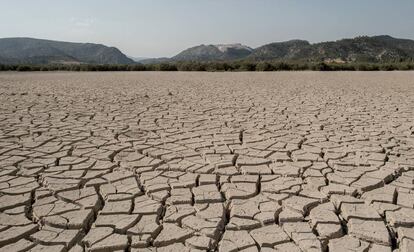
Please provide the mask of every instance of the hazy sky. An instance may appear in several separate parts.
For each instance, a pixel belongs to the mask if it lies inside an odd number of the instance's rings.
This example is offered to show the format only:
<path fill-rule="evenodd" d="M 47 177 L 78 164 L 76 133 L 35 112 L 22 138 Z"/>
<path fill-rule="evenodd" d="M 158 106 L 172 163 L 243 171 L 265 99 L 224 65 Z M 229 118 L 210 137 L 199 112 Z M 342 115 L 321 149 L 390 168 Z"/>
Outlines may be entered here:
<path fill-rule="evenodd" d="M 273 42 L 300 38 L 315 42 L 365 35 L 373 35 L 388 34 L 393 36 L 414 39 L 414 0 L 408 0 L 249 0 L 111 0 L 35 0 L 0 0 L 1 7 L 0 24 L 0 37 L 30 37 L 79 42 L 93 42 L 117 47 L 129 56 L 140 56 L 151 57 L 172 56 L 184 49 L 201 44 L 230 43 L 238 42 L 254 47 Z"/>

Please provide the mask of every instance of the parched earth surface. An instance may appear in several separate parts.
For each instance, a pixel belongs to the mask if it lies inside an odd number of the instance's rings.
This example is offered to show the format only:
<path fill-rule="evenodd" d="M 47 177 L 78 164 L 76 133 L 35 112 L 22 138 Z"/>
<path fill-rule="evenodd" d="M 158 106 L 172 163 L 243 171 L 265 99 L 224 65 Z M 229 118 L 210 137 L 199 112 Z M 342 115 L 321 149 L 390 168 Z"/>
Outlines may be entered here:
<path fill-rule="evenodd" d="M 336 73 L 301 72 L 295 73 L 153 73 L 0 73 L 0 251 L 290 251 L 414 251 L 414 72 Z"/>

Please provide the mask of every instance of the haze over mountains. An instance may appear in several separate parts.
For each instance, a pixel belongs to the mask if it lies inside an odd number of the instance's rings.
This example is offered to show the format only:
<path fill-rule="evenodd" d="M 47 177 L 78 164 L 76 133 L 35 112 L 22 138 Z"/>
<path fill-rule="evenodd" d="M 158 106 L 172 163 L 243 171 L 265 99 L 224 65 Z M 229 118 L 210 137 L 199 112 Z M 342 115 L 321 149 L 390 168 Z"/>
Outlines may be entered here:
<path fill-rule="evenodd" d="M 170 58 L 145 59 L 128 57 L 115 47 L 109 47 L 101 44 L 64 42 L 29 38 L 6 38 L 0 39 L 0 64 L 48 64 L 52 63 L 119 64 L 132 64 L 137 62 L 145 64 L 150 63 L 189 61 L 205 62 L 242 60 L 257 61 L 280 61 L 345 62 L 381 62 L 412 61 L 414 57 L 414 40 L 394 38 L 386 35 L 372 37 L 364 36 L 348 39 L 344 39 L 336 41 L 316 43 L 312 44 L 304 40 L 292 40 L 284 42 L 277 42 L 264 45 L 254 49 L 242 44 L 201 45 L 189 48 Z"/>

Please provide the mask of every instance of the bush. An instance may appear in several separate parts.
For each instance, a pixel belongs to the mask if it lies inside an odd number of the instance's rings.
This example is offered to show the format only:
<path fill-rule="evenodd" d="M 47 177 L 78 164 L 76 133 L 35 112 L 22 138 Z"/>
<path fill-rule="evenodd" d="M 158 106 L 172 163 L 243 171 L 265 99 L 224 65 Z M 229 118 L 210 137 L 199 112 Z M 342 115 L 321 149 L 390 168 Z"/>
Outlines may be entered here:
<path fill-rule="evenodd" d="M 290 64 L 283 62 L 279 62 L 273 66 L 275 70 L 280 71 L 288 71 L 292 70 L 292 68 Z"/>
<path fill-rule="evenodd" d="M 180 71 L 192 71 L 192 68 L 191 63 L 185 62 L 181 62 L 177 64 L 177 70 Z"/>
<path fill-rule="evenodd" d="M 234 69 L 228 63 L 222 62 L 211 62 L 213 63 L 208 63 L 205 67 L 206 71 L 210 71 L 214 72 L 219 71 L 230 71 Z"/>
<path fill-rule="evenodd" d="M 22 71 L 20 72 L 27 71 L 31 71 L 31 67 L 27 65 L 20 65 L 15 69 L 18 71 Z"/>
<path fill-rule="evenodd" d="M 128 71 L 145 71 L 146 69 L 144 65 L 140 64 L 136 64 L 132 65 L 128 65 L 127 68 Z"/>
<path fill-rule="evenodd" d="M 238 69 L 238 70 L 243 71 L 255 71 L 256 67 L 256 65 L 257 64 L 248 62 L 244 62 L 242 63 L 241 63 L 239 68 Z"/>
<path fill-rule="evenodd" d="M 207 67 L 206 64 L 198 62 L 181 62 L 177 63 L 177 70 L 180 71 L 207 71 Z M 211 68 L 210 70 L 212 70 Z"/>
<path fill-rule="evenodd" d="M 254 70 L 259 71 L 272 71 L 274 70 L 273 66 L 269 63 L 265 62 L 260 62 L 256 65 L 256 69 Z"/>
<path fill-rule="evenodd" d="M 319 63 L 315 65 L 312 65 L 312 66 L 311 70 L 316 71 L 332 71 L 331 65 L 330 67 L 328 64 L 327 64 L 323 62 Z"/>
<path fill-rule="evenodd" d="M 361 71 L 378 71 L 379 69 L 378 65 L 374 64 L 363 64 L 359 63 L 361 64 L 356 65 L 356 70 Z"/>
<path fill-rule="evenodd" d="M 213 72 L 218 71 L 300 71 L 306 70 L 321 71 L 373 71 L 414 70 L 414 62 L 378 63 L 347 63 L 343 64 L 319 62 L 300 62 L 296 63 L 288 62 L 261 62 L 239 61 L 230 61 L 228 62 L 186 62 L 162 63 L 145 65 L 141 64 L 125 65 L 118 65 L 80 64 L 72 64 L 74 65 L 62 64 L 34 65 L 5 65 L 0 64 L 0 71 L 209 71 Z"/>
<path fill-rule="evenodd" d="M 403 63 L 405 64 L 400 64 L 399 69 L 400 70 L 406 71 L 407 70 L 414 70 L 414 65 L 409 63 Z"/>
<path fill-rule="evenodd" d="M 392 71 L 397 70 L 397 67 L 395 65 L 389 64 L 384 64 L 386 65 L 381 65 L 380 68 L 380 70 L 385 71 Z"/>
<path fill-rule="evenodd" d="M 155 70 L 158 71 L 177 71 L 177 67 L 175 65 L 167 63 L 160 63 L 155 66 Z"/>
<path fill-rule="evenodd" d="M 70 71 L 80 71 L 81 69 L 80 65 L 71 65 L 70 68 L 67 69 Z"/>

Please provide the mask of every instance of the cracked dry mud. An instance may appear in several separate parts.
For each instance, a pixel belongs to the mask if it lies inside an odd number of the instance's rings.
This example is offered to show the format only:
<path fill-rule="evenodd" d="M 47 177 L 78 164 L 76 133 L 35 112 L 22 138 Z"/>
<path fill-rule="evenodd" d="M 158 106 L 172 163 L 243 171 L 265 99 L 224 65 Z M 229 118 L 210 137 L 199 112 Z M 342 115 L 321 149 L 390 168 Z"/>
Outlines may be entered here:
<path fill-rule="evenodd" d="M 328 73 L 302 72 L 293 73 L 1 73 L 0 79 L 0 251 L 323 251 L 414 251 L 414 72 L 374 73 Z"/>

